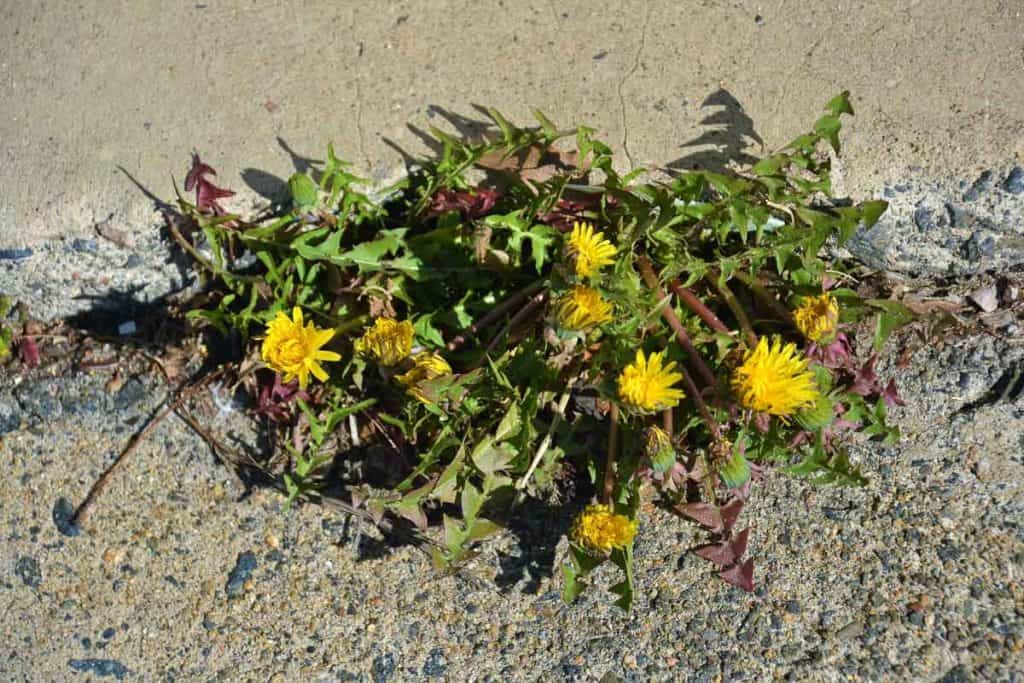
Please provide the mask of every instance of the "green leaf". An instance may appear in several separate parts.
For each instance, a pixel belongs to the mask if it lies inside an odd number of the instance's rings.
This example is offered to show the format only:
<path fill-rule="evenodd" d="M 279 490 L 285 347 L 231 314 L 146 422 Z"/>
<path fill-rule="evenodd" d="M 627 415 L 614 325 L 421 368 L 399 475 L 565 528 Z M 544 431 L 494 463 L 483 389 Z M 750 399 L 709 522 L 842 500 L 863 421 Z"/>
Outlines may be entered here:
<path fill-rule="evenodd" d="M 465 448 L 460 448 L 454 459 L 449 464 L 442 473 L 434 487 L 431 496 L 441 502 L 450 504 L 455 502 L 455 494 L 458 481 L 458 476 L 462 469 L 466 454 Z"/>
<path fill-rule="evenodd" d="M 822 443 L 822 438 L 819 433 L 817 441 L 811 452 L 800 462 L 784 469 L 787 473 L 810 478 L 813 484 L 834 484 L 842 486 L 865 486 L 868 482 L 867 478 L 863 476 L 858 467 L 852 465 L 846 453 L 841 451 L 830 456 L 825 450 Z"/>
<path fill-rule="evenodd" d="M 433 325 L 433 319 L 439 312 L 435 311 L 430 313 L 418 316 L 413 323 L 416 339 L 429 345 L 435 348 L 440 348 L 445 346 L 445 341 L 439 329 Z"/>
<path fill-rule="evenodd" d="M 483 474 L 491 474 L 505 469 L 515 456 L 506 444 L 496 445 L 492 437 L 487 437 L 477 445 L 470 457 L 474 464 Z"/>
<path fill-rule="evenodd" d="M 514 402 L 507 407 L 505 414 L 496 430 L 494 440 L 497 442 L 505 441 L 519 433 L 522 423 L 519 406 Z"/>
<path fill-rule="evenodd" d="M 899 302 L 891 300 L 877 299 L 865 300 L 865 304 L 881 310 L 876 319 L 875 333 L 873 347 L 875 351 L 881 350 L 892 331 L 914 320 L 915 316 L 911 310 Z"/>
<path fill-rule="evenodd" d="M 626 548 L 613 550 L 610 557 L 611 561 L 619 567 L 625 575 L 624 580 L 610 588 L 611 592 L 619 596 L 614 604 L 625 611 L 629 611 L 632 605 L 635 591 L 634 587 L 633 554 L 632 545 Z"/>
<path fill-rule="evenodd" d="M 471 482 L 467 481 L 463 485 L 461 496 L 461 508 L 463 516 L 467 524 L 472 524 L 485 500 L 483 495 Z"/>
<path fill-rule="evenodd" d="M 831 424 L 834 419 L 834 404 L 830 397 L 824 395 L 820 395 L 814 405 L 801 411 L 796 414 L 796 420 L 803 428 L 811 431 L 815 431 L 823 428 Z"/>
<path fill-rule="evenodd" d="M 367 242 L 362 242 L 352 249 L 346 252 L 328 257 L 328 260 L 340 266 L 357 266 L 360 272 L 371 272 L 380 270 L 384 267 L 381 261 L 385 256 L 395 253 L 404 246 L 403 235 L 407 232 L 407 228 L 386 229 L 378 232 L 378 239 Z"/>
<path fill-rule="evenodd" d="M 844 91 L 834 97 L 825 105 L 825 109 L 829 110 L 833 116 L 838 117 L 844 113 L 854 116 L 854 111 L 849 100 L 850 95 L 849 91 Z"/>
<path fill-rule="evenodd" d="M 444 544 L 452 555 L 458 555 L 467 538 L 467 534 L 462 524 L 457 520 L 447 515 L 443 515 L 444 539 Z"/>
<path fill-rule="evenodd" d="M 841 128 L 841 123 L 837 115 L 824 115 L 815 123 L 814 132 L 829 141 L 834 151 L 838 154 L 840 150 L 839 132 Z"/>
<path fill-rule="evenodd" d="M 862 222 L 866 230 L 874 226 L 887 209 L 889 205 L 887 201 L 881 200 L 870 200 L 861 203 L 860 206 L 862 213 Z"/>
<path fill-rule="evenodd" d="M 467 541 L 478 541 L 502 529 L 502 526 L 491 520 L 482 518 L 478 518 L 470 524 L 467 536 Z"/>
<path fill-rule="evenodd" d="M 541 125 L 542 130 L 549 140 L 553 140 L 558 137 L 558 130 L 556 125 L 538 109 L 531 109 L 533 115 Z"/>
<path fill-rule="evenodd" d="M 577 569 L 572 563 L 562 565 L 563 579 L 562 599 L 564 603 L 568 605 L 573 604 L 588 586 Z"/>
<path fill-rule="evenodd" d="M 770 176 L 778 174 L 789 161 L 789 156 L 779 154 L 762 159 L 753 166 L 752 170 L 756 175 L 763 176 Z"/>
<path fill-rule="evenodd" d="M 718 473 L 725 485 L 731 489 L 739 487 L 745 483 L 750 479 L 751 473 L 750 466 L 743 454 L 735 449 L 730 459 L 719 465 Z"/>
<path fill-rule="evenodd" d="M 312 208 L 316 206 L 318 197 L 318 189 L 316 185 L 310 177 L 303 173 L 295 173 L 288 179 L 288 187 L 294 204 L 297 209 L 303 210 Z"/>

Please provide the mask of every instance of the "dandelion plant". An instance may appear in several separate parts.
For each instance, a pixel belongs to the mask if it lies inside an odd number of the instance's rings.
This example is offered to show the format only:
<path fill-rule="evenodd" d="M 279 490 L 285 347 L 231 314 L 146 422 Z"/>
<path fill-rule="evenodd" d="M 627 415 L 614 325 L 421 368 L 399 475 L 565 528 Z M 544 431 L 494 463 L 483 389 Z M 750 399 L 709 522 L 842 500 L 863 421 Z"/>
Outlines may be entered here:
<path fill-rule="evenodd" d="M 725 172 L 691 169 L 659 182 L 616 171 L 611 150 L 588 129 L 562 130 L 538 112 L 538 126 L 521 129 L 493 110 L 494 135 L 482 140 L 459 139 L 435 130 L 441 153 L 416 165 L 400 183 L 382 189 L 355 175 L 331 146 L 314 175 L 296 173 L 289 181 L 290 201 L 252 220 L 225 210 L 232 191 L 211 184 L 214 169 L 195 156 L 178 203 L 184 219 L 172 233 L 203 275 L 203 291 L 189 314 L 211 334 L 235 340 L 237 354 L 220 369 L 251 394 L 252 415 L 267 428 L 269 450 L 244 462 L 282 484 L 290 502 L 338 497 L 378 518 L 404 519 L 434 537 L 437 567 L 458 567 L 515 515 L 530 516 L 534 497 L 568 507 L 570 554 L 563 571 L 563 596 L 571 603 L 587 587 L 587 576 L 608 560 L 623 574 L 611 591 L 624 609 L 632 604 L 634 539 L 646 533 L 640 502 L 648 499 L 705 529 L 698 552 L 726 582 L 751 591 L 755 572 L 740 517 L 757 478 L 786 473 L 821 483 L 862 485 L 867 481 L 846 453 L 852 438 L 896 439 L 886 411 L 899 400 L 893 382 L 883 386 L 874 371 L 875 352 L 908 313 L 895 301 L 862 299 L 851 286 L 850 265 L 822 258 L 824 246 L 841 246 L 858 228 L 872 225 L 887 207 L 882 201 L 844 202 L 832 198 L 831 159 L 840 149 L 841 116 L 853 114 L 846 92 L 831 100 L 811 131 L 755 163 Z M 865 336 L 869 316 L 876 319 L 874 334 Z"/>

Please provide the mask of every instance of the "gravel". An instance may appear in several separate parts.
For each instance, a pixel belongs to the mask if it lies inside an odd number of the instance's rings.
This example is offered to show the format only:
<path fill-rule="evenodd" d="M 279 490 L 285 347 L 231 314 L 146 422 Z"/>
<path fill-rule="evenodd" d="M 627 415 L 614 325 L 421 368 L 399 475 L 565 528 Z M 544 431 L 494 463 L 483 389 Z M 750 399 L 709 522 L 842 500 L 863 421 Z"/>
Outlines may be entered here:
<path fill-rule="evenodd" d="M 987 170 L 972 182 L 961 181 L 942 184 L 936 182 L 911 179 L 892 187 L 884 188 L 879 195 L 890 203 L 889 209 L 872 229 L 859 231 L 846 246 L 849 252 L 874 268 L 905 274 L 940 276 L 966 276 L 986 271 L 1011 269 L 1024 263 L 1024 170 L 1017 166 L 1007 170 Z"/>

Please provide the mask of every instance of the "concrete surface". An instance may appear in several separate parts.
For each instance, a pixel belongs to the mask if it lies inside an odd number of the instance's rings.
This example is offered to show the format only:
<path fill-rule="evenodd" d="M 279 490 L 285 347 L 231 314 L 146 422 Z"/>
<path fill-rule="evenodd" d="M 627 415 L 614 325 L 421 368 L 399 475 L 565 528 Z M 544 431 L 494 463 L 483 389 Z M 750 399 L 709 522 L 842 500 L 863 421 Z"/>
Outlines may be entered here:
<path fill-rule="evenodd" d="M 159 401 L 162 391 L 132 378 L 116 391 L 103 389 L 110 373 L 0 382 L 0 428 L 5 475 L 0 480 L 0 679 L 7 681 L 293 681 L 389 683 L 408 681 L 569 681 L 615 683 L 658 681 L 1018 681 L 1024 668 L 1024 395 L 986 406 L 978 402 L 1005 372 L 1024 363 L 1024 346 L 982 334 L 927 344 L 907 334 L 891 346 L 878 371 L 887 376 L 904 343 L 910 348 L 897 380 L 908 405 L 893 411 L 904 437 L 895 447 L 863 442 L 851 453 L 872 481 L 866 489 L 821 488 L 775 473 L 757 485 L 740 521 L 749 525 L 758 591 L 747 595 L 716 579 L 708 564 L 688 551 L 706 538 L 696 527 L 646 505 L 636 545 L 637 602 L 629 615 L 612 606 L 605 589 L 616 576 L 603 570 L 578 606 L 560 603 L 560 559 L 571 514 L 529 502 L 512 532 L 492 541 L 464 575 L 438 576 L 418 549 L 390 546 L 371 530 L 312 506 L 284 513 L 279 494 L 258 490 L 247 497 L 199 438 L 175 418 L 164 421 L 119 470 L 94 508 L 84 535 L 71 538 L 59 534 L 51 513 L 61 496 L 78 502 L 97 475 Z M 226 434 L 231 423 L 213 409 L 199 415 L 207 428 Z"/>
<path fill-rule="evenodd" d="M 259 490 L 248 497 L 196 436 L 177 420 L 167 420 L 114 478 L 82 537 L 60 536 L 52 512 L 61 496 L 76 502 L 162 396 L 159 388 L 131 378 L 116 390 L 104 374 L 0 376 L 0 657 L 2 680 L 490 681 L 803 680 L 1022 681 L 1024 566 L 1024 394 L 988 406 L 975 403 L 1024 365 L 1019 320 L 998 309 L 983 332 L 926 344 L 908 334 L 879 363 L 886 374 L 906 343 L 897 381 L 909 405 L 893 412 L 905 438 L 894 448 L 861 443 L 852 454 L 873 480 L 864 490 L 819 489 L 775 475 L 759 487 L 743 518 L 752 524 L 759 592 L 747 596 L 713 579 L 707 565 L 687 552 L 703 538 L 692 526 L 646 508 L 637 546 L 638 604 L 629 616 L 616 611 L 598 589 L 574 609 L 560 606 L 557 561 L 569 519 L 542 508 L 486 548 L 468 576 L 440 577 L 417 549 L 391 547 L 367 529 L 310 506 L 285 514 L 278 495 Z M 859 114 L 845 133 L 842 190 L 892 200 L 890 216 L 850 246 L 867 264 L 904 274 L 953 275 L 964 292 L 1024 263 L 1024 203 L 1019 167 L 1024 161 L 1024 9 L 1017 1 L 841 3 L 798 2 L 528 3 L 176 3 L 142 0 L 132 3 L 4 3 L 0 10 L 0 287 L 47 319 L 108 305 L 110 332 L 164 293 L 185 286 L 191 275 L 167 258 L 148 200 L 118 168 L 164 199 L 197 148 L 240 195 L 233 206 L 246 209 L 334 139 L 340 152 L 380 179 L 402 166 L 398 148 L 423 150 L 411 126 L 446 125 L 445 110 L 476 117 L 472 103 L 493 105 L 522 122 L 536 105 L 562 124 L 591 123 L 637 164 L 686 164 L 742 152 L 735 139 L 772 148 L 805 130 L 830 94 L 849 87 Z M 125 234 L 117 243 L 90 234 L 98 221 Z M 215 411 L 204 419 L 227 430 Z"/>
<path fill-rule="evenodd" d="M 122 167 L 158 196 L 171 197 L 170 175 L 182 178 L 193 148 L 218 169 L 223 184 L 245 192 L 234 205 L 244 209 L 256 192 L 271 193 L 306 158 L 320 158 L 327 140 L 334 139 L 341 154 L 379 177 L 393 174 L 401 159 L 385 140 L 414 151 L 423 149 L 408 127 L 443 123 L 435 107 L 474 117 L 473 103 L 498 107 L 519 122 L 528 121 L 530 107 L 539 107 L 561 124 L 592 124 L 637 164 L 669 164 L 702 149 L 684 146 L 719 124 L 700 124 L 719 109 L 700 104 L 723 87 L 750 118 L 734 112 L 724 117 L 734 131 L 775 148 L 811 124 L 825 100 L 840 89 L 851 89 L 858 115 L 847 132 L 846 189 L 867 194 L 916 166 L 930 178 L 968 177 L 981 168 L 1003 168 L 1024 156 L 1024 4 L 1008 0 L 844 2 L 474 2 L 173 2 L 142 0 L 130 3 L 3 3 L 0 18 L 0 247 L 17 247 L 62 235 L 83 234 L 102 221 L 132 232 L 152 222 L 151 204 L 117 168 Z"/>

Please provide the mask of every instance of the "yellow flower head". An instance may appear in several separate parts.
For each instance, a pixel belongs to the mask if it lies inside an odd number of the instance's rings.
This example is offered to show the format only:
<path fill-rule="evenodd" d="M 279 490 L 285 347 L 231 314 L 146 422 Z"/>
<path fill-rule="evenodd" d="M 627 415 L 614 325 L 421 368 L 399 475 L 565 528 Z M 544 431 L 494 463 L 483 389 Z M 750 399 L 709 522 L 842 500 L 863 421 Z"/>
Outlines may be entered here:
<path fill-rule="evenodd" d="M 676 366 L 675 361 L 663 365 L 664 352 L 651 353 L 646 359 L 642 350 L 638 350 L 634 362 L 624 368 L 618 379 L 619 397 L 628 406 L 643 410 L 650 411 L 673 407 L 686 395 L 682 390 L 670 388 L 684 376 L 680 372 L 672 372 Z"/>
<path fill-rule="evenodd" d="M 793 313 L 795 324 L 805 338 L 816 343 L 829 343 L 834 339 L 837 329 L 839 317 L 839 306 L 834 297 L 827 293 L 817 296 L 804 298 L 800 305 Z"/>
<path fill-rule="evenodd" d="M 321 347 L 331 340 L 335 331 L 328 329 L 319 329 L 312 323 L 304 324 L 302 310 L 295 306 L 291 320 L 285 313 L 279 311 L 274 319 L 268 323 L 261 351 L 263 361 L 276 372 L 283 374 L 283 381 L 286 383 L 298 378 L 300 387 L 304 389 L 308 384 L 310 373 L 321 381 L 326 381 L 328 375 L 321 366 L 319 361 L 337 361 L 341 358 L 338 353 L 321 350 Z"/>
<path fill-rule="evenodd" d="M 583 330 L 609 321 L 612 317 L 612 305 L 603 299 L 596 289 L 582 285 L 577 285 L 566 294 L 560 298 L 555 307 L 556 316 L 559 324 L 566 328 L 577 330 Z"/>
<path fill-rule="evenodd" d="M 799 356 L 796 346 L 790 342 L 783 346 L 781 340 L 775 338 L 771 346 L 763 336 L 755 349 L 746 353 L 743 364 L 734 371 L 732 385 L 743 406 L 755 411 L 783 417 L 790 415 L 799 409 L 813 404 L 819 396 L 814 374 L 808 367 L 807 359 Z"/>
<path fill-rule="evenodd" d="M 407 372 L 396 377 L 399 382 L 407 387 L 408 394 L 427 404 L 431 402 L 423 393 L 420 383 L 451 374 L 452 370 L 447 361 L 437 353 L 431 352 L 418 353 L 414 360 L 414 367 Z"/>
<path fill-rule="evenodd" d="M 574 222 L 574 226 L 568 241 L 568 253 L 575 258 L 575 272 L 578 277 L 585 278 L 590 277 L 602 267 L 611 264 L 617 251 L 614 245 L 605 239 L 603 232 L 595 232 L 593 226 L 587 222 Z"/>
<path fill-rule="evenodd" d="M 570 539 L 578 545 L 595 552 L 607 553 L 614 549 L 624 549 L 631 544 L 637 531 L 638 523 L 623 515 L 615 514 L 610 506 L 595 504 L 587 507 L 575 520 L 570 531 Z"/>
<path fill-rule="evenodd" d="M 399 322 L 388 318 L 377 318 L 371 328 L 365 332 L 363 336 L 355 342 L 355 350 L 359 353 L 371 356 L 377 360 L 381 365 L 390 366 L 396 365 L 410 355 L 414 330 L 412 325 L 408 320 Z"/>

